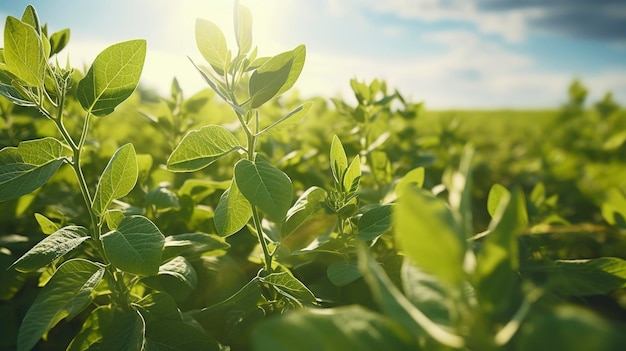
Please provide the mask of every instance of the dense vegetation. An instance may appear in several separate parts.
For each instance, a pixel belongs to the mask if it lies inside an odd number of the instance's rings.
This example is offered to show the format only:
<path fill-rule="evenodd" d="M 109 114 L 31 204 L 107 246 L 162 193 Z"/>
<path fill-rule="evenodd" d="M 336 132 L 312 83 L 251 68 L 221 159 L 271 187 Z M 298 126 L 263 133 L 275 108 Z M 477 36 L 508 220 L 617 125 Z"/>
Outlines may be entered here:
<path fill-rule="evenodd" d="M 548 111 L 429 111 L 378 81 L 350 81 L 357 103 L 317 98 L 304 101 L 291 91 L 306 61 L 304 45 L 269 58 L 258 58 L 252 45 L 251 12 L 236 3 L 235 30 L 238 46 L 230 52 L 221 30 L 210 21 L 197 20 L 195 37 L 204 62 L 194 62 L 208 89 L 188 95 L 173 79 L 170 96 L 163 97 L 138 84 L 145 55 L 145 41 L 133 40 L 107 47 L 85 72 L 60 64 L 56 56 L 69 41 L 69 30 L 49 34 L 33 7 L 27 7 L 21 18 L 7 17 L 0 70 L 0 265 L 0 349 L 81 350 L 548 350 L 619 350 L 626 339 L 626 113 L 609 94 L 594 104 L 587 103 L 587 90 L 581 82 L 572 82 L 562 106 Z"/>

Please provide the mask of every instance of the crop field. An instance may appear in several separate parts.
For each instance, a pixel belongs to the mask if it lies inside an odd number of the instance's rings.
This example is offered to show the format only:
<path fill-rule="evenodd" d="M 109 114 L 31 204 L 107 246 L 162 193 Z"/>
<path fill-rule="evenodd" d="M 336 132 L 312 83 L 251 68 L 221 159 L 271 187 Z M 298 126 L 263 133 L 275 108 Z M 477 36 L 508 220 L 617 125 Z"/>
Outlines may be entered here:
<path fill-rule="evenodd" d="M 0 59 L 0 317 L 0 350 L 476 350 L 622 350 L 626 340 L 626 110 L 608 93 L 599 101 L 588 101 L 584 82 L 574 81 L 563 89 L 563 104 L 548 110 L 430 110 L 421 101 L 410 101 L 383 80 L 351 81 L 355 104 L 342 99 L 300 98 L 297 80 L 307 58 L 304 44 L 271 57 L 258 57 L 252 43 L 251 12 L 243 6 L 236 7 L 237 47 L 228 49 L 221 29 L 209 20 L 196 21 L 196 41 L 204 62 L 192 62 L 208 85 L 201 92 L 182 91 L 175 78 L 167 97 L 139 84 L 146 52 L 145 40 L 125 41 L 105 48 L 85 70 L 65 66 L 54 56 L 65 48 L 70 32 L 50 32 L 30 5 L 20 18 L 8 16 Z"/>

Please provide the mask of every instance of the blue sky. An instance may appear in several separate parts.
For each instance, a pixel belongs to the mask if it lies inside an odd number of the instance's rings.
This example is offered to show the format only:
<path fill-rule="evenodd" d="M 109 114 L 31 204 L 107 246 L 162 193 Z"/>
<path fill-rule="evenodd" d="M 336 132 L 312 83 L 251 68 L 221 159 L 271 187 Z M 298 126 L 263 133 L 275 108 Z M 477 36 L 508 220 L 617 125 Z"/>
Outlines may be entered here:
<path fill-rule="evenodd" d="M 619 104 L 626 105 L 626 2 L 620 0 L 345 0 L 241 0 L 241 4 L 251 8 L 254 17 L 253 34 L 261 56 L 273 55 L 301 44 L 307 45 L 307 58 L 303 72 L 296 86 L 303 96 L 318 95 L 351 99 L 349 80 L 353 78 L 369 81 L 375 78 L 385 79 L 390 87 L 395 88 L 414 101 L 424 101 L 427 108 L 533 108 L 556 107 L 565 101 L 567 85 L 577 77 L 590 89 L 590 102 L 598 100 L 607 91 L 612 91 Z M 27 3 L 33 4 L 52 32 L 68 27 L 72 30 L 70 44 L 61 57 L 68 54 L 74 67 L 88 66 L 99 51 L 116 42 L 138 38 L 148 39 L 148 53 L 141 83 L 166 95 L 173 77 L 177 78 L 188 96 L 206 87 L 186 57 L 201 62 L 201 56 L 195 46 L 194 25 L 196 17 L 214 21 L 232 39 L 232 0 L 110 0 L 106 1 L 30 0 L 0 1 L 0 15 L 20 17 Z"/>

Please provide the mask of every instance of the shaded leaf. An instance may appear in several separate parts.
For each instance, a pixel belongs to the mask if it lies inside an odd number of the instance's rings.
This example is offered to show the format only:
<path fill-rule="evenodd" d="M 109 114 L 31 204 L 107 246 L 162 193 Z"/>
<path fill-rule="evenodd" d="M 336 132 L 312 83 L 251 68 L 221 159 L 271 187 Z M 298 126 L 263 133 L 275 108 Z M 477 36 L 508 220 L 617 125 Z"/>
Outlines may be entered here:
<path fill-rule="evenodd" d="M 234 178 L 230 186 L 221 196 L 215 209 L 214 218 L 215 226 L 217 231 L 220 236 L 225 237 L 234 234 L 244 227 L 249 221 L 252 216 L 252 209 L 250 204 L 244 195 L 240 191 Z"/>
<path fill-rule="evenodd" d="M 12 267 L 23 272 L 32 272 L 49 264 L 58 258 L 73 250 L 90 237 L 87 229 L 79 226 L 69 226 L 61 229 L 46 237 L 13 263 Z"/>
<path fill-rule="evenodd" d="M 167 160 L 167 164 L 168 170 L 175 172 L 187 172 L 199 170 L 209 165 L 220 158 L 228 154 L 241 148 L 240 144 L 233 134 L 221 126 L 215 125 L 203 126 L 200 130 L 189 132 L 181 141 Z"/>
<path fill-rule="evenodd" d="M 185 233 L 165 237 L 163 258 L 168 259 L 175 256 L 179 256 L 192 257 L 204 254 L 208 252 L 217 251 L 223 251 L 229 248 L 230 246 L 223 238 L 212 234 L 198 233 Z"/>
<path fill-rule="evenodd" d="M 145 338 L 145 324 L 140 314 L 134 310 L 129 310 L 113 309 L 108 306 L 101 306 L 93 311 L 89 316 L 83 325 L 81 330 L 75 337 L 66 350 L 71 351 L 98 350 L 114 350 L 133 351 L 142 350 Z"/>
<path fill-rule="evenodd" d="M 327 271 L 327 276 L 332 283 L 337 286 L 344 286 L 353 282 L 360 278 L 362 275 L 359 269 L 358 262 L 354 261 L 337 261 L 328 266 Z"/>
<path fill-rule="evenodd" d="M 393 205 L 380 205 L 369 210 L 362 215 L 358 223 L 358 231 L 357 238 L 366 241 L 372 240 L 383 234 L 391 229 Z"/>
<path fill-rule="evenodd" d="M 413 186 L 418 188 L 422 188 L 425 178 L 425 171 L 424 167 L 419 167 L 410 171 L 404 175 L 396 186 L 394 190 L 397 196 L 401 197 L 408 187 Z"/>
<path fill-rule="evenodd" d="M 288 272 L 280 272 L 278 273 L 271 273 L 264 277 L 260 277 L 260 281 L 269 284 L 286 293 L 288 297 L 295 298 L 301 302 L 315 303 L 316 299 L 312 292 L 300 281 Z"/>
<path fill-rule="evenodd" d="M 146 338 L 145 351 L 171 351 L 188 350 L 217 351 L 221 350 L 217 342 L 201 331 L 185 322 L 173 320 L 167 320 L 163 321 L 157 321 L 148 325 L 146 329 Z"/>
<path fill-rule="evenodd" d="M 303 68 L 306 52 L 304 45 L 300 45 L 293 50 L 279 54 L 269 59 L 253 72 L 250 78 L 249 84 L 250 102 L 250 106 L 254 109 L 259 107 L 274 97 L 283 93 L 292 87 L 299 76 Z"/>

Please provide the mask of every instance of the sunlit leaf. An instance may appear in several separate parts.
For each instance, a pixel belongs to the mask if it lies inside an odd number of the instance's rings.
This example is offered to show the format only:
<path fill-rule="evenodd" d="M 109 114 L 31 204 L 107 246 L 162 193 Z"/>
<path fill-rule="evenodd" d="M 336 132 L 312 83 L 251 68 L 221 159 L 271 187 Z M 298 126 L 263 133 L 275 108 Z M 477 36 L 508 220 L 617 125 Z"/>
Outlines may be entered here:
<path fill-rule="evenodd" d="M 9 15 L 6 20 L 4 34 L 4 57 L 7 69 L 18 78 L 26 85 L 41 88 L 43 85 L 45 70 L 48 56 L 41 38 L 38 33 L 36 28 Z"/>
<path fill-rule="evenodd" d="M 304 63 L 306 52 L 304 45 L 300 45 L 293 50 L 282 53 L 271 58 L 262 65 L 251 75 L 249 83 L 250 105 L 253 108 L 258 108 L 274 97 L 283 93 L 289 89 L 294 85 L 302 70 Z"/>
<path fill-rule="evenodd" d="M 221 196 L 215 209 L 214 218 L 216 229 L 219 235 L 225 237 L 234 234 L 244 227 L 249 221 L 252 216 L 252 209 L 250 203 L 240 191 L 234 178 L 229 187 Z"/>
<path fill-rule="evenodd" d="M 99 180 L 93 202 L 92 208 L 96 214 L 102 214 L 109 206 L 113 200 L 120 198 L 128 194 L 134 187 L 136 183 L 138 175 L 138 165 L 135 150 L 133 144 L 126 144 L 118 149 L 114 154 L 105 168 Z"/>
<path fill-rule="evenodd" d="M 189 132 L 182 140 L 167 160 L 167 166 L 170 171 L 179 172 L 187 172 L 199 170 L 209 165 L 218 159 L 236 150 L 241 148 L 240 144 L 233 134 L 221 126 L 215 125 L 203 126 L 200 130 Z"/>
<path fill-rule="evenodd" d="M 226 67 L 230 60 L 230 52 L 228 51 L 227 44 L 224 34 L 218 26 L 211 22 L 203 19 L 196 19 L 195 32 L 196 44 L 200 52 L 204 58 L 216 71 L 220 76 L 225 71 Z"/>

